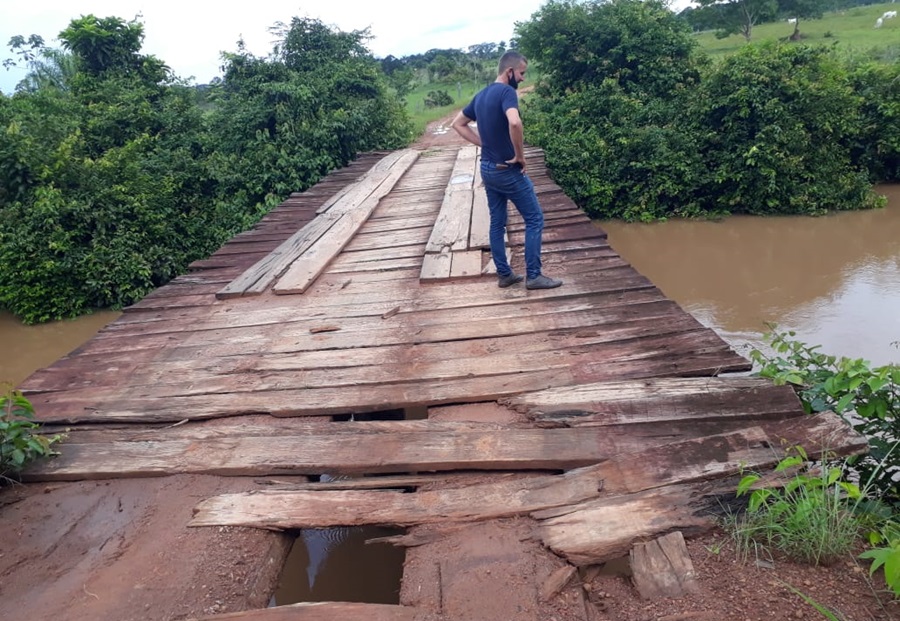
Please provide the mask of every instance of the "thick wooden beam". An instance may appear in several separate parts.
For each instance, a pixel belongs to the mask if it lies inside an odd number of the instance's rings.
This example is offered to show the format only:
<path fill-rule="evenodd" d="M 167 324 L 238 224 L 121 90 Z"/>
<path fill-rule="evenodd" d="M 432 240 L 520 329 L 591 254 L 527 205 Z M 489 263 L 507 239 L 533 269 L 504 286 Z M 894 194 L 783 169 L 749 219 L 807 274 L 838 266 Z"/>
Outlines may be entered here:
<path fill-rule="evenodd" d="M 533 392 L 502 399 L 501 403 L 528 416 L 532 420 L 578 426 L 611 425 L 626 422 L 650 422 L 677 418 L 704 419 L 712 420 L 747 415 L 752 412 L 754 417 L 775 418 L 803 414 L 800 400 L 790 386 L 776 386 L 770 380 L 762 378 L 686 378 L 668 377 L 636 381 L 597 383 Z"/>
<path fill-rule="evenodd" d="M 262 490 L 245 494 L 231 494 L 214 497 L 199 503 L 189 526 L 239 525 L 276 530 L 303 528 L 319 528 L 341 525 L 389 524 L 401 526 L 458 521 L 474 521 L 520 515 L 535 510 L 568 505 L 598 496 L 602 484 L 595 469 L 583 468 L 558 476 L 525 477 L 461 487 L 411 493 L 376 491 L 330 491 Z"/>

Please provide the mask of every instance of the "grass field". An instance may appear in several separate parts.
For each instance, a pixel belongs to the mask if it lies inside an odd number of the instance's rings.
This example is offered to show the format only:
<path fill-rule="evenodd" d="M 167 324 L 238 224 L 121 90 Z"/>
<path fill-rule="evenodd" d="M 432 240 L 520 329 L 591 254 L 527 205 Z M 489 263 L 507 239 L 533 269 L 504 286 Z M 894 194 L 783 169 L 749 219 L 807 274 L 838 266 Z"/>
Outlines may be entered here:
<path fill-rule="evenodd" d="M 440 119 L 465 106 L 471 99 L 477 91 L 484 87 L 484 83 L 467 82 L 447 84 L 433 83 L 419 86 L 406 97 L 407 109 L 413 121 L 417 134 L 421 134 L 428 123 Z M 455 103 L 442 107 L 428 108 L 423 104 L 429 91 L 442 90 L 447 92 Z"/>
<path fill-rule="evenodd" d="M 886 11 L 899 9 L 900 3 L 885 3 L 850 9 L 840 12 L 827 13 L 819 20 L 800 21 L 800 30 L 804 43 L 811 44 L 837 45 L 839 49 L 850 52 L 880 51 L 883 59 L 896 61 L 900 56 L 900 17 L 886 20 L 880 29 L 874 28 L 875 22 Z M 725 39 L 716 39 L 711 31 L 695 35 L 701 47 L 713 56 L 727 55 L 748 44 L 742 35 L 733 35 Z M 794 25 L 785 21 L 754 26 L 750 44 L 786 39 L 793 33 Z"/>

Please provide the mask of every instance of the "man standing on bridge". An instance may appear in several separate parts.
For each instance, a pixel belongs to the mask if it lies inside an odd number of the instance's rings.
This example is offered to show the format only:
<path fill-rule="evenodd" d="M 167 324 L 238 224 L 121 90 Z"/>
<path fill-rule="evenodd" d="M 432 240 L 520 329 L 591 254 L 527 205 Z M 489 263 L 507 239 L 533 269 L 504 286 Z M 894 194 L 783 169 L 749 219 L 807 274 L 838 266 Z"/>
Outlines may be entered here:
<path fill-rule="evenodd" d="M 541 249 L 543 225 L 543 214 L 535 193 L 533 183 L 526 174 L 523 127 L 518 108 L 517 86 L 525 77 L 527 59 L 518 52 L 510 51 L 501 56 L 496 81 L 477 93 L 471 102 L 454 119 L 452 127 L 461 137 L 481 148 L 481 174 L 486 192 L 490 216 L 490 244 L 492 256 L 499 278 L 499 287 L 504 288 L 522 281 L 524 276 L 514 274 L 507 260 L 504 237 L 507 221 L 507 203 L 510 199 L 524 219 L 525 233 L 526 289 L 548 289 L 562 286 L 562 281 L 541 274 Z M 477 133 L 469 126 L 472 121 L 477 122 Z"/>

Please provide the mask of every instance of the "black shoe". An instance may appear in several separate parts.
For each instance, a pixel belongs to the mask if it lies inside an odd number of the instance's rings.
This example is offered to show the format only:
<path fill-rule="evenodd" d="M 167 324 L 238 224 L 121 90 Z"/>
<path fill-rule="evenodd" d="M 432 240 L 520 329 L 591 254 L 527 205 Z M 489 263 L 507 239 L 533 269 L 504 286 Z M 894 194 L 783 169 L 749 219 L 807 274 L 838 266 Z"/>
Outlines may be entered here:
<path fill-rule="evenodd" d="M 524 276 L 515 274 L 516 273 L 511 273 L 506 276 L 500 276 L 498 280 L 498 286 L 501 288 L 505 288 L 518 283 L 524 280 Z"/>
<path fill-rule="evenodd" d="M 526 283 L 526 289 L 550 289 L 559 287 L 564 283 L 560 280 L 551 278 L 544 275 L 539 275 L 532 279 L 528 279 Z"/>

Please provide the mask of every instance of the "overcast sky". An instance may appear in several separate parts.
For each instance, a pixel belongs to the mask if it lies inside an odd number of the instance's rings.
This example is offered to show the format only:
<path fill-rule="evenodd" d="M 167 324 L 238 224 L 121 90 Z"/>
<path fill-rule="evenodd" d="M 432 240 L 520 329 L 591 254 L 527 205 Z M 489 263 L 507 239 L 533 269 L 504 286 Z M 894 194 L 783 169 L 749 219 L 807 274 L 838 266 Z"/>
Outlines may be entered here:
<path fill-rule="evenodd" d="M 0 60 L 11 57 L 7 43 L 14 35 L 39 34 L 49 46 L 59 46 L 57 36 L 74 18 L 89 14 L 104 17 L 114 16 L 129 20 L 139 16 L 145 31 L 143 53 L 155 55 L 164 62 L 181 78 L 192 78 L 197 83 L 206 83 L 219 74 L 220 53 L 235 51 L 238 39 L 243 38 L 250 52 L 262 56 L 271 51 L 273 41 L 268 29 L 277 22 L 289 22 L 293 16 L 316 18 L 343 31 L 370 29 L 373 38 L 368 47 L 377 57 L 412 55 L 436 48 L 466 48 L 477 43 L 509 41 L 516 21 L 528 21 L 545 0 L 515 0 L 511 2 L 493 2 L 482 0 L 454 0 L 443 5 L 423 2 L 368 0 L 258 0 L 229 6 L 179 0 L 0 0 Z M 9 70 L 0 67 L 0 90 L 9 94 L 25 73 L 24 69 L 16 68 Z M 684 6 L 690 0 L 674 0 L 674 4 Z"/>

